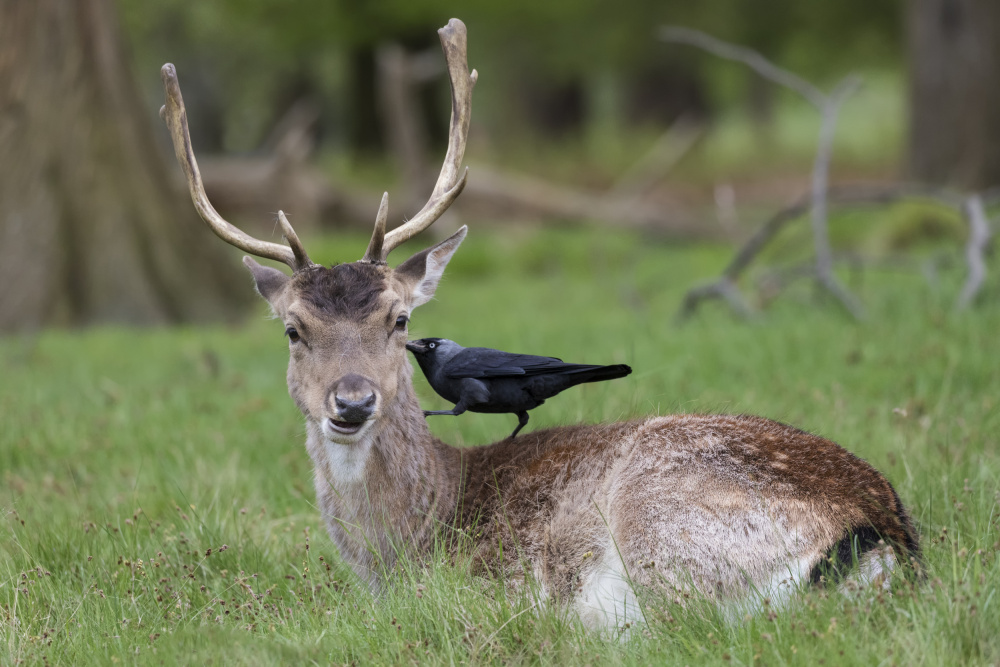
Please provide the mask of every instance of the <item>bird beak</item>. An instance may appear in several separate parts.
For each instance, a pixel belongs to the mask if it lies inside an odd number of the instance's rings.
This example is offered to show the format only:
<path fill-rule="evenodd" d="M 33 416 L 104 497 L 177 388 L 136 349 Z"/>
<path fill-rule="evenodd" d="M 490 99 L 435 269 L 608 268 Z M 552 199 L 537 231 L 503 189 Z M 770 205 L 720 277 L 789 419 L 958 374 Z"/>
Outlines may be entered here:
<path fill-rule="evenodd" d="M 427 351 L 426 345 L 421 341 L 410 341 L 406 343 L 406 349 L 416 354 L 423 353 Z"/>

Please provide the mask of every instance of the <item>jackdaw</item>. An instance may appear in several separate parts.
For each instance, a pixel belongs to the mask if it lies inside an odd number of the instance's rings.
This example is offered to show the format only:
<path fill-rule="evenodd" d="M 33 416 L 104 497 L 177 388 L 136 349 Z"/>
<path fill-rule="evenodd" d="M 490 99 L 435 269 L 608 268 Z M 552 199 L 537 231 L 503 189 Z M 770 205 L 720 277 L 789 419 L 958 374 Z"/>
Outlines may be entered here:
<path fill-rule="evenodd" d="M 452 410 L 424 411 L 424 415 L 459 415 L 467 410 L 482 413 L 516 413 L 520 422 L 509 437 L 514 438 L 529 420 L 528 410 L 538 407 L 547 399 L 574 385 L 623 377 L 632 372 L 628 365 L 586 365 L 566 363 L 557 358 L 510 353 L 487 348 L 465 348 L 451 340 L 439 338 L 426 338 L 408 342 L 405 347 L 412 352 L 433 389 L 442 397 L 456 404 Z"/>

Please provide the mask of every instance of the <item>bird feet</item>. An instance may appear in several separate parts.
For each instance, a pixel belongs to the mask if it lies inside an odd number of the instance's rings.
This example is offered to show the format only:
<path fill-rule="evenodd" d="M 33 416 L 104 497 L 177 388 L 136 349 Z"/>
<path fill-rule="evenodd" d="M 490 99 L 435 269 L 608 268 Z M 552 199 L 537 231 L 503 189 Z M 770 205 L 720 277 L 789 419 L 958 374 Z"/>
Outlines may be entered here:
<path fill-rule="evenodd" d="M 514 430 L 509 437 L 512 441 L 521 429 L 528 423 L 529 417 L 527 411 L 519 411 L 517 413 L 519 420 L 518 426 Z"/>

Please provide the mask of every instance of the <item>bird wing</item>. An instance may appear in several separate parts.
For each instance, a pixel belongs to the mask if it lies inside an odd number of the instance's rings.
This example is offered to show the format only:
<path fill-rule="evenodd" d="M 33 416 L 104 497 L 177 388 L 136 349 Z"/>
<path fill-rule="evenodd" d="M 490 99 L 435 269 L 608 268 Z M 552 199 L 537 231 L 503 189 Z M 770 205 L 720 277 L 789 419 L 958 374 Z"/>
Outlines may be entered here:
<path fill-rule="evenodd" d="M 462 378 L 491 378 L 520 377 L 558 373 L 571 373 L 596 368 L 596 366 L 567 363 L 557 358 L 511 353 L 485 348 L 466 348 L 446 363 L 443 370 L 446 377 L 455 379 Z"/>

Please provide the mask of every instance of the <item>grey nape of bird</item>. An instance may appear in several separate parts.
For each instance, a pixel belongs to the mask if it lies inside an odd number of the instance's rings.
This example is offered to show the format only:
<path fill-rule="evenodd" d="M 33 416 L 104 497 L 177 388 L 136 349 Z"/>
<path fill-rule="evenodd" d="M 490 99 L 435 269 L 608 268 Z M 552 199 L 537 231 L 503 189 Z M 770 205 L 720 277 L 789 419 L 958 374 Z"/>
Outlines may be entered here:
<path fill-rule="evenodd" d="M 451 340 L 439 338 L 424 338 L 408 342 L 405 347 L 412 352 L 431 386 L 439 395 L 456 404 L 452 410 L 424 411 L 425 415 L 459 415 L 466 411 L 485 413 L 516 413 L 520 422 L 509 437 L 514 438 L 529 420 L 528 411 L 542 404 L 545 400 L 577 384 L 621 378 L 632 372 L 628 365 L 589 365 L 566 363 L 557 358 L 510 353 L 487 348 L 465 348 Z"/>

